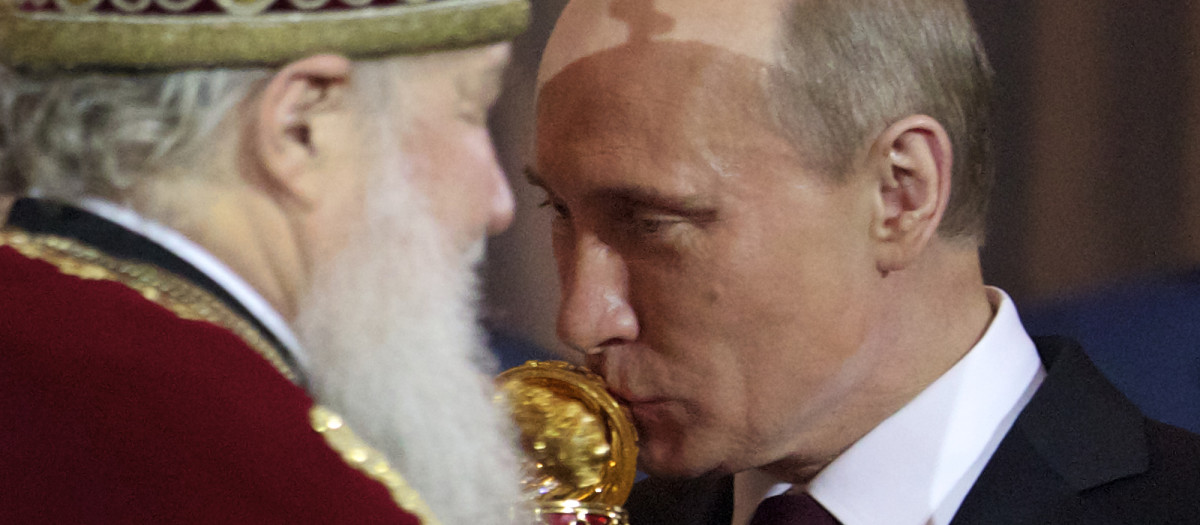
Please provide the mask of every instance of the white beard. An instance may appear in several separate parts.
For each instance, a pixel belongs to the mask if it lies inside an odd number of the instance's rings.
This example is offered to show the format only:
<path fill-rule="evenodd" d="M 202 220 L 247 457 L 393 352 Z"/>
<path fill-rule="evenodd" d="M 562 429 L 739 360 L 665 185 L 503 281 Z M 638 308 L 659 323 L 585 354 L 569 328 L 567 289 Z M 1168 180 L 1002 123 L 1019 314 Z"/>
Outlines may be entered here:
<path fill-rule="evenodd" d="M 311 292 L 300 307 L 296 323 L 297 333 L 308 354 L 310 389 L 319 402 L 339 413 L 362 438 L 382 452 L 422 497 L 444 525 L 532 522 L 523 516 L 514 433 L 509 420 L 493 403 L 495 360 L 487 350 L 477 320 L 477 279 L 473 266 L 482 253 L 482 244 L 468 254 L 457 253 L 423 201 L 405 180 L 407 172 L 373 176 L 377 187 L 369 188 L 364 222 L 347 240 L 346 248 L 326 264 L 315 267 Z"/>

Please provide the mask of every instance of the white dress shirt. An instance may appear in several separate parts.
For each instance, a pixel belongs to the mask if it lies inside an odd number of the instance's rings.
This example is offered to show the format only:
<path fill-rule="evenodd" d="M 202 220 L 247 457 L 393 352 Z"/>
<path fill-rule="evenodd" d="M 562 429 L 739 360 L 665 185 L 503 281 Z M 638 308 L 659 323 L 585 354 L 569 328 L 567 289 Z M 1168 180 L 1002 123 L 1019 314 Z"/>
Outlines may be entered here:
<path fill-rule="evenodd" d="M 1046 375 L 1036 348 L 1021 324 L 1012 300 L 1001 289 L 988 287 L 987 294 L 996 312 L 982 338 L 959 362 L 898 411 L 878 425 L 822 470 L 805 489 L 844 525 L 943 525 L 949 523 L 984 467 Z M 791 485 L 779 483 L 760 471 L 749 471 L 735 475 L 734 525 L 746 524 L 760 500 L 788 491 Z"/>
<path fill-rule="evenodd" d="M 175 230 L 146 218 L 129 208 L 99 198 L 84 198 L 72 204 L 78 207 L 108 220 L 145 237 L 190 264 L 218 285 L 237 301 L 276 338 L 295 359 L 302 372 L 307 369 L 307 359 L 294 333 L 279 312 L 250 285 L 225 264 L 202 247 Z"/>

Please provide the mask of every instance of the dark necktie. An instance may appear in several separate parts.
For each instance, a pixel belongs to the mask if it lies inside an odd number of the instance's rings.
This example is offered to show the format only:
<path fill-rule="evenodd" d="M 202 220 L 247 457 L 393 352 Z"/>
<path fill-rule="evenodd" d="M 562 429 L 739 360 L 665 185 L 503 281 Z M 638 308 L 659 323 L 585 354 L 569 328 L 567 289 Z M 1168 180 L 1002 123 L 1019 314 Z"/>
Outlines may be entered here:
<path fill-rule="evenodd" d="M 836 518 L 832 515 L 818 502 L 806 493 L 787 493 L 768 498 L 758 505 L 749 525 L 840 525 Z"/>

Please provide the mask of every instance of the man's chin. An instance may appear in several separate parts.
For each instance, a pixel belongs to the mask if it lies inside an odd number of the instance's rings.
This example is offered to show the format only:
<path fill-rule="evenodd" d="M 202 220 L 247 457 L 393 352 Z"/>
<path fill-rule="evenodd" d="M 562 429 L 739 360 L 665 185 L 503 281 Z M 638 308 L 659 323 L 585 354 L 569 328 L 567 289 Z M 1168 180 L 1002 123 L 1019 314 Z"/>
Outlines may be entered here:
<path fill-rule="evenodd" d="M 651 439 L 647 439 L 640 443 L 638 467 L 641 471 L 655 478 L 670 479 L 689 479 L 728 474 L 733 473 L 722 467 L 721 463 L 704 457 L 688 449 L 687 444 L 662 442 Z"/>

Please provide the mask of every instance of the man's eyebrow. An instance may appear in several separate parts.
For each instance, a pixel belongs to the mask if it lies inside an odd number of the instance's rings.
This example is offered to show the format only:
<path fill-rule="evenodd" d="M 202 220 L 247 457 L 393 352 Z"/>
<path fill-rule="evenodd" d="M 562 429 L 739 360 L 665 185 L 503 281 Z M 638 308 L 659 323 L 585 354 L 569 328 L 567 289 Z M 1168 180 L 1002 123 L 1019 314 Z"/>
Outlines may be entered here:
<path fill-rule="evenodd" d="M 657 210 L 686 217 L 700 223 L 706 223 L 716 221 L 718 214 L 716 206 L 705 199 L 697 197 L 679 197 L 666 195 L 651 188 L 634 185 L 628 186 L 599 188 L 587 193 L 586 198 L 595 201 L 601 201 L 619 204 L 624 209 L 640 208 Z M 542 189 L 553 197 L 554 193 L 532 166 L 528 166 L 523 170 L 528 183 Z"/>

